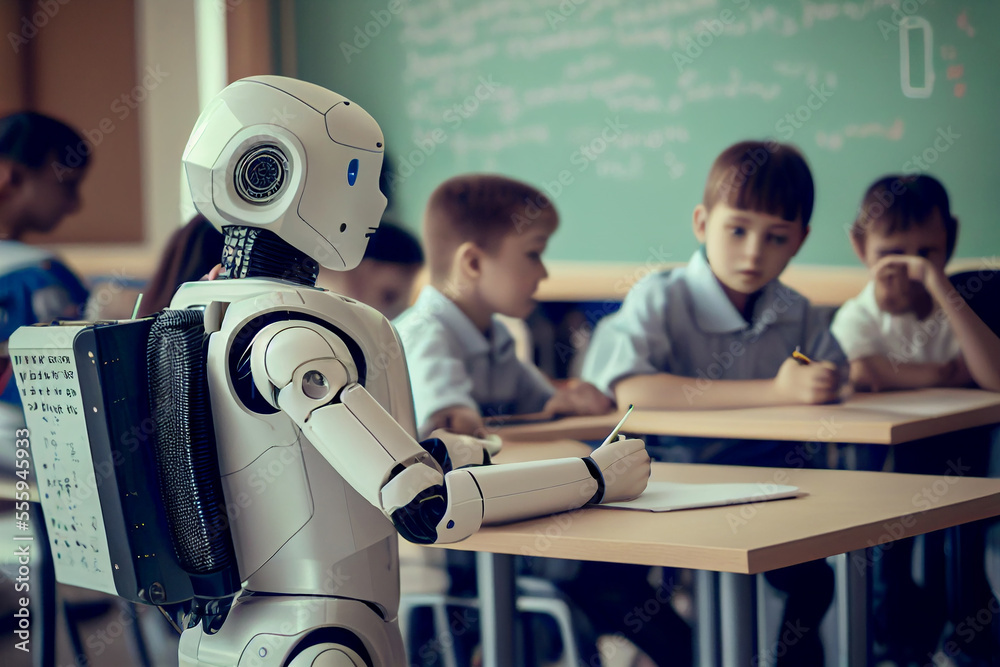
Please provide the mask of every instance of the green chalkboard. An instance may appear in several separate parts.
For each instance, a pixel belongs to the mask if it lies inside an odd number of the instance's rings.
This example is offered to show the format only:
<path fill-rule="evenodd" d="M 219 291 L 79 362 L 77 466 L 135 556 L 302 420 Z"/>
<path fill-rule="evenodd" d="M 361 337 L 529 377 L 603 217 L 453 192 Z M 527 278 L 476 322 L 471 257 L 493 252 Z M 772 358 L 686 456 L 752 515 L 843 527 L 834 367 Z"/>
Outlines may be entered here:
<path fill-rule="evenodd" d="M 465 171 L 492 171 L 514 176 L 548 189 L 564 219 L 545 256 L 554 260 L 685 261 L 697 245 L 690 230 L 691 210 L 699 201 L 708 167 L 721 149 L 740 139 L 773 137 L 799 145 L 811 163 L 819 192 L 811 234 L 796 262 L 818 265 L 855 265 L 845 232 L 867 184 L 885 173 L 926 170 L 945 182 L 962 223 L 958 257 L 995 256 L 1000 250 L 1000 7 L 996 0 L 857 0 L 853 2 L 728 0 L 431 0 L 352 2 L 296 0 L 297 75 L 340 92 L 365 107 L 381 123 L 395 168 L 393 204 L 398 218 L 417 229 L 427 195 L 441 180 Z"/>

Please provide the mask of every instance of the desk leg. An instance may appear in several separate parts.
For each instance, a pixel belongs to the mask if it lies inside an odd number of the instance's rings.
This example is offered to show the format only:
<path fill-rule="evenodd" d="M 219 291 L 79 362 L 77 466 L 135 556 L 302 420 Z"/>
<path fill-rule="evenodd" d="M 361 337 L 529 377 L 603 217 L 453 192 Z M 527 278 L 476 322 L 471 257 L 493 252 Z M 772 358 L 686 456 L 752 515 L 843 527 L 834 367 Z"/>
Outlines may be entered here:
<path fill-rule="evenodd" d="M 760 667 L 773 667 L 774 663 L 773 656 L 769 656 L 768 652 L 774 640 L 771 638 L 778 634 L 777 629 L 769 626 L 767 612 L 768 584 L 764 573 L 755 575 L 756 597 L 755 605 L 756 611 L 756 619 L 757 655 L 758 660 L 756 664 Z"/>
<path fill-rule="evenodd" d="M 754 583 L 754 576 L 729 573 L 720 573 L 720 588 L 722 663 L 723 667 L 746 667 L 752 664 L 756 628 L 753 603 Z"/>
<path fill-rule="evenodd" d="M 836 606 L 838 617 L 838 644 L 839 664 L 843 667 L 869 664 L 867 629 L 867 618 L 869 595 L 869 582 L 870 568 L 868 563 L 866 550 L 858 550 L 836 556 Z"/>
<path fill-rule="evenodd" d="M 720 664 L 719 637 L 718 572 L 695 570 L 695 586 L 697 621 L 697 659 L 699 667 L 715 667 Z"/>
<path fill-rule="evenodd" d="M 476 552 L 477 570 L 477 583 L 480 605 L 480 622 L 484 667 L 508 667 L 519 663 L 515 659 L 515 596 L 514 557 L 510 555 Z"/>

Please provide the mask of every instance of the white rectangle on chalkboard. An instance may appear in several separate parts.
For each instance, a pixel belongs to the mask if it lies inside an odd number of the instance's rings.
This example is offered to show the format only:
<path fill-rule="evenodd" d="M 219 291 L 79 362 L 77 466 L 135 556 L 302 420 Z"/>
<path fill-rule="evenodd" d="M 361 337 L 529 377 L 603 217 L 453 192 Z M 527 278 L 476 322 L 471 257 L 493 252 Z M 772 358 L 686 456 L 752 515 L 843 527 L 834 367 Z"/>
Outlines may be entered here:
<path fill-rule="evenodd" d="M 97 487 L 98 483 L 90 447 L 85 412 L 86 407 L 83 402 L 73 344 L 76 336 L 85 326 L 21 327 L 11 336 L 9 350 L 30 436 L 33 463 L 58 581 L 116 595 L 107 535 Z"/>
<path fill-rule="evenodd" d="M 671 482 L 649 482 L 645 491 L 634 500 L 596 505 L 600 507 L 630 509 L 658 512 L 749 503 L 795 497 L 806 495 L 795 486 L 771 484 L 743 483 L 698 484 Z"/>

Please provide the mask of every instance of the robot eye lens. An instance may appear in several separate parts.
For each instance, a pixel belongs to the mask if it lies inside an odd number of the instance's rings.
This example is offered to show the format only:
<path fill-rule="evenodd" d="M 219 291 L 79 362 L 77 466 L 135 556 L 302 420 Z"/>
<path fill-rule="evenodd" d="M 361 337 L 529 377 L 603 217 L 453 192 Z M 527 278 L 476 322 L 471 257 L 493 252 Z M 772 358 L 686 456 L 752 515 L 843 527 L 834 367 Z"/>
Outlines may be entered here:
<path fill-rule="evenodd" d="M 288 160 L 276 145 L 264 144 L 255 147 L 242 156 L 237 165 L 234 176 L 236 189 L 241 198 L 253 204 L 265 204 L 274 199 L 281 190 L 289 170 Z"/>
<path fill-rule="evenodd" d="M 348 170 L 347 175 L 349 185 L 352 186 L 355 184 L 358 174 L 359 162 L 356 158 L 351 160 L 348 166 Z"/>

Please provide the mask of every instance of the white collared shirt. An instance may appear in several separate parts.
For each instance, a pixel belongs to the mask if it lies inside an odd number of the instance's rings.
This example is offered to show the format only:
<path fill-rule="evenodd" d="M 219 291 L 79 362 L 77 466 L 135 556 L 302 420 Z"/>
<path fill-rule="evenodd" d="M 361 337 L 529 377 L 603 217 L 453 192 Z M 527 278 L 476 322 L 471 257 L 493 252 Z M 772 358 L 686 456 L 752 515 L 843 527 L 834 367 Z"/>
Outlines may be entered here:
<path fill-rule="evenodd" d="M 620 311 L 601 320 L 596 328 L 584 362 L 582 377 L 613 398 L 615 383 L 630 376 L 664 372 L 706 381 L 720 379 L 730 380 L 771 379 L 797 346 L 812 359 L 846 366 L 846 360 L 820 312 L 812 308 L 806 298 L 774 279 L 765 286 L 754 304 L 751 322 L 747 322 L 727 297 L 709 265 L 703 250 L 695 252 L 687 266 L 650 275 L 634 286 L 626 296 Z"/>
<path fill-rule="evenodd" d="M 536 367 L 523 363 L 516 358 L 514 341 L 508 330 L 495 316 L 492 320 L 489 335 L 483 335 L 457 305 L 432 286 L 425 286 L 414 305 L 394 321 L 404 349 L 414 399 L 417 427 L 420 438 L 426 438 L 431 428 L 429 417 L 443 409 L 456 406 L 466 406 L 476 410 L 485 417 L 539 412 L 556 390 Z"/>
<path fill-rule="evenodd" d="M 894 315 L 883 311 L 878 307 L 875 296 L 875 282 L 869 282 L 859 295 L 849 300 L 837 311 L 831 329 L 850 361 L 872 356 L 884 356 L 897 363 L 946 363 L 957 357 L 961 351 L 959 343 L 943 310 L 938 307 L 925 319 L 919 321 L 914 314 Z"/>

